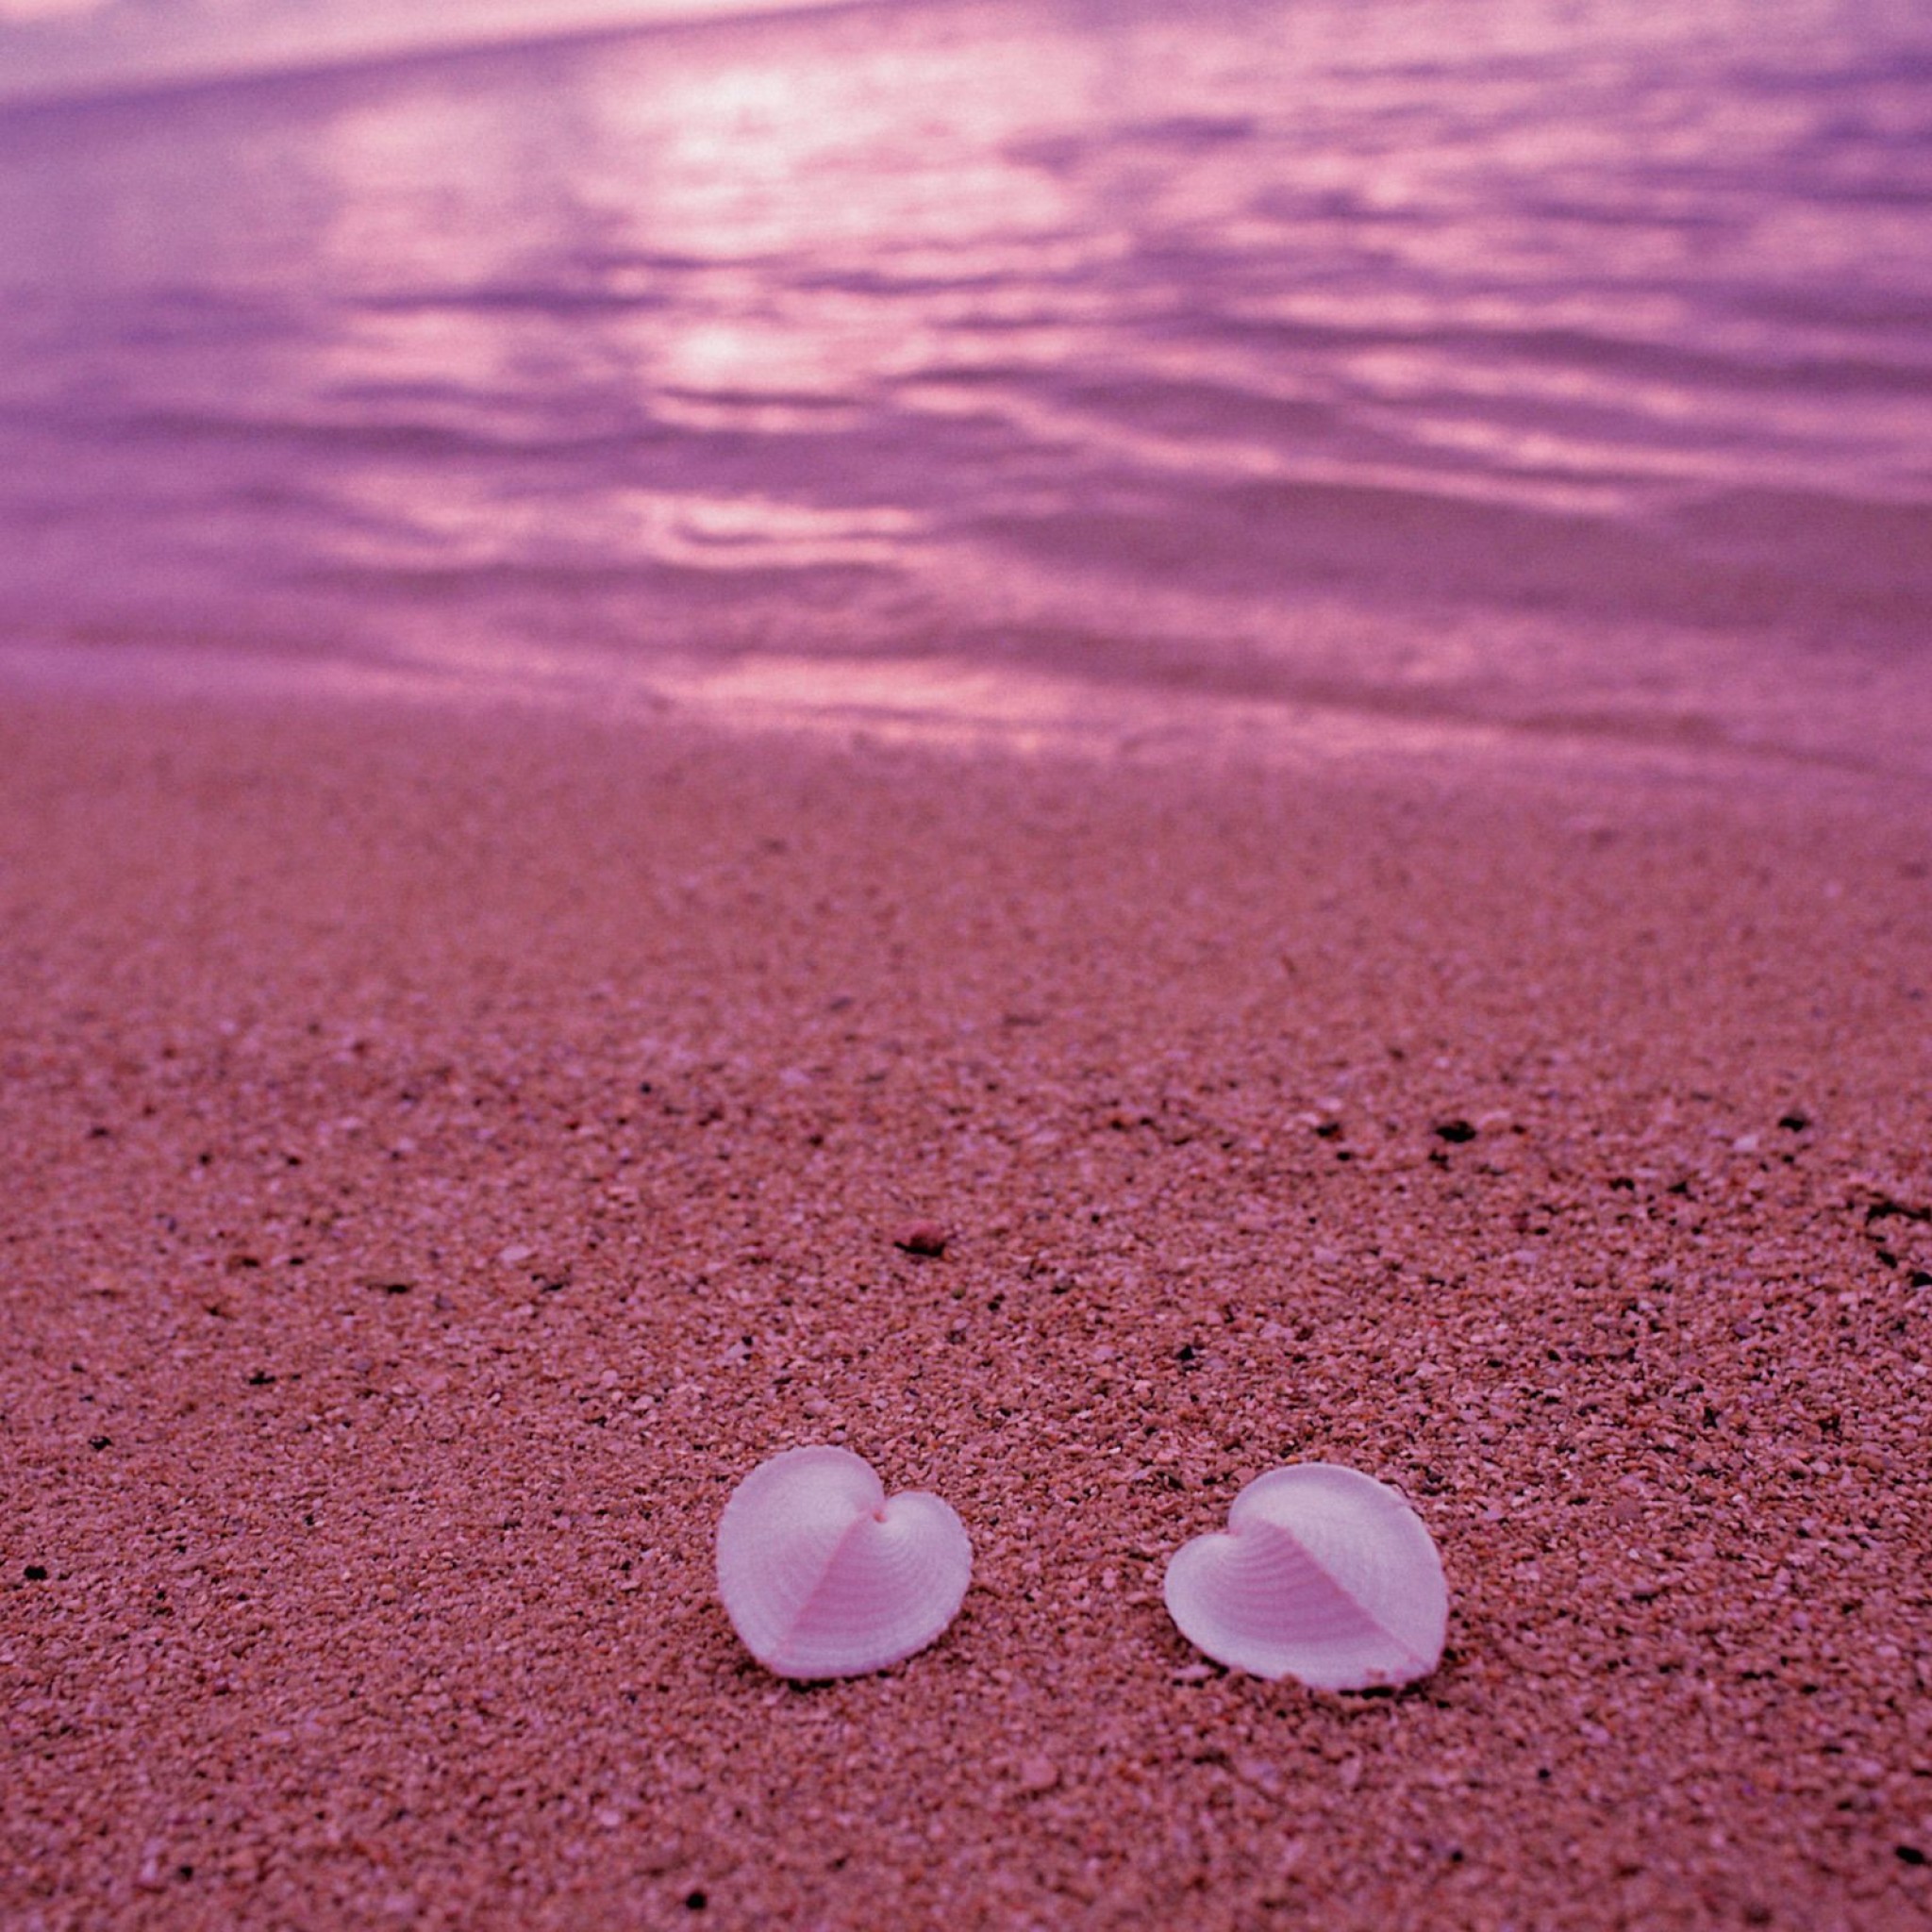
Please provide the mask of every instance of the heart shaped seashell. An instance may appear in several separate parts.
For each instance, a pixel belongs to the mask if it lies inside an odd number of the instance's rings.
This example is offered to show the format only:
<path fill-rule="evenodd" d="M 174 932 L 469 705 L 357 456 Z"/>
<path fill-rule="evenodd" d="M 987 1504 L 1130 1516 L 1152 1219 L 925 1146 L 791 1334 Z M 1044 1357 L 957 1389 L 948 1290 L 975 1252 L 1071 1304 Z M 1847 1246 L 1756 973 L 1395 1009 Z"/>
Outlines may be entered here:
<path fill-rule="evenodd" d="M 1174 1554 L 1165 1574 L 1164 1599 L 1178 1628 L 1202 1653 L 1224 1665 L 1271 1680 L 1292 1676 L 1313 1689 L 1342 1690 L 1405 1683 L 1427 1675 L 1439 1664 L 1446 1634 L 1447 1592 L 1438 1550 L 1425 1526 L 1396 1491 L 1357 1471 L 1326 1463 L 1305 1463 L 1273 1470 L 1244 1486 L 1230 1507 L 1227 1531 L 1198 1536 Z"/>
<path fill-rule="evenodd" d="M 951 1506 L 929 1492 L 905 1492 L 887 1499 L 881 1481 L 862 1457 L 838 1447 L 814 1446 L 784 1452 L 760 1464 L 735 1489 L 721 1517 L 717 1540 L 717 1576 L 724 1609 L 742 1641 L 759 1662 L 780 1676 L 805 1681 L 866 1674 L 909 1657 L 934 1641 L 955 1618 L 969 1584 L 973 1551 L 964 1528 Z"/>

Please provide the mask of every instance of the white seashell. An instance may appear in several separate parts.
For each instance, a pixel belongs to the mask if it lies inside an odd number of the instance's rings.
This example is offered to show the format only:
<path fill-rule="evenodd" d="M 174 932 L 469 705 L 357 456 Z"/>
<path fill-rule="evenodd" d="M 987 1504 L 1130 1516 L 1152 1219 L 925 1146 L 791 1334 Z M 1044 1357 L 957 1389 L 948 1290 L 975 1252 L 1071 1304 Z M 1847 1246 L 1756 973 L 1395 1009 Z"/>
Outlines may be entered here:
<path fill-rule="evenodd" d="M 724 1607 L 739 1635 L 758 1660 L 778 1675 L 805 1681 L 865 1674 L 908 1657 L 933 1642 L 957 1615 L 970 1580 L 972 1550 L 964 1526 L 949 1504 L 927 1492 L 905 1492 L 888 1500 L 878 1476 L 861 1457 L 839 1447 L 818 1446 L 789 1450 L 760 1464 L 733 1491 L 719 1521 L 717 1579 Z"/>
<path fill-rule="evenodd" d="M 1178 1628 L 1202 1653 L 1224 1665 L 1270 1680 L 1291 1675 L 1313 1689 L 1342 1690 L 1405 1683 L 1427 1675 L 1440 1662 L 1446 1632 L 1447 1592 L 1439 1554 L 1426 1527 L 1396 1491 L 1357 1471 L 1321 1462 L 1272 1470 L 1242 1488 L 1230 1507 L 1227 1531 L 1198 1536 L 1176 1552 L 1165 1573 L 1164 1598 Z"/>

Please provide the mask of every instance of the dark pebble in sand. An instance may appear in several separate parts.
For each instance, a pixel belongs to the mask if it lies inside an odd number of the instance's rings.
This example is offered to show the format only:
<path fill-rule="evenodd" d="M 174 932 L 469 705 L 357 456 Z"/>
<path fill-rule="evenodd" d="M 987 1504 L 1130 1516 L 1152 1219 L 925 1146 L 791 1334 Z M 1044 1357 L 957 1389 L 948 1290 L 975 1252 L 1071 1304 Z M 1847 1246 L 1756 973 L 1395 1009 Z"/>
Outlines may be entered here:
<path fill-rule="evenodd" d="M 1439 1123 L 1433 1130 L 1439 1139 L 1450 1143 L 1464 1143 L 1475 1138 L 1476 1129 L 1473 1124 L 1463 1118 L 1454 1118 Z"/>
<path fill-rule="evenodd" d="M 906 1253 L 921 1257 L 937 1258 L 943 1255 L 948 1238 L 945 1230 L 934 1223 L 923 1222 L 903 1227 L 894 1237 L 894 1245 Z"/>

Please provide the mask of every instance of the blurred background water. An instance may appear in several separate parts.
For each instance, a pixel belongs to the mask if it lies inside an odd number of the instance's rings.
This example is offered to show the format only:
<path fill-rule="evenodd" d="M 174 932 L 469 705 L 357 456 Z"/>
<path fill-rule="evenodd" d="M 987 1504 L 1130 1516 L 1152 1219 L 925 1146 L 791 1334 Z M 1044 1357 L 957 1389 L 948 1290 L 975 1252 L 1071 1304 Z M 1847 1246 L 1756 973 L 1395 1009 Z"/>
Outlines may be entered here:
<path fill-rule="evenodd" d="M 458 7 L 122 4 L 0 26 L 0 642 L 17 658 L 94 664 L 162 648 L 210 661 L 385 666 L 461 684 L 876 716 L 972 715 L 1023 730 L 1045 716 L 1291 718 L 1339 741 L 1423 736 L 1707 750 L 1925 775 L 1932 748 L 1932 10 L 1870 0 L 876 0 L 753 13 L 669 0 L 611 19 L 480 0 Z"/>

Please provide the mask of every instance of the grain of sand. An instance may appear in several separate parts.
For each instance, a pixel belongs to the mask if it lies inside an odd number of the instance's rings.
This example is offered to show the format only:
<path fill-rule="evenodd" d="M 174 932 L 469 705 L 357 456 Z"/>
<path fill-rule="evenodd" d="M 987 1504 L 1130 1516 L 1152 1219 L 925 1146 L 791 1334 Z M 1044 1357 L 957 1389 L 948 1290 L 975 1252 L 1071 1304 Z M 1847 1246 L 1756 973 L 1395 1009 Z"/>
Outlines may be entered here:
<path fill-rule="evenodd" d="M 1932 1920 L 1926 1328 L 1932 1303 L 1932 840 L 1924 809 L 1762 790 L 1054 765 L 478 715 L 66 701 L 10 701 L 0 727 L 0 1144 L 3 1148 L 0 1923 L 25 1927 L 1908 1926 Z M 1205 1665 L 1163 1614 L 1161 1566 L 1267 1466 L 1342 1460 L 1401 1487 L 1439 1539 L 1453 1592 L 1449 1655 L 1434 1678 L 1398 1695 L 1321 1696 Z M 714 1600 L 710 1541 L 731 1484 L 769 1453 L 834 1441 L 958 1507 L 978 1554 L 965 1612 L 934 1649 L 874 1678 L 792 1688 L 749 1661 Z M 937 1258 L 894 1244 L 924 1223 L 947 1235 Z"/>

